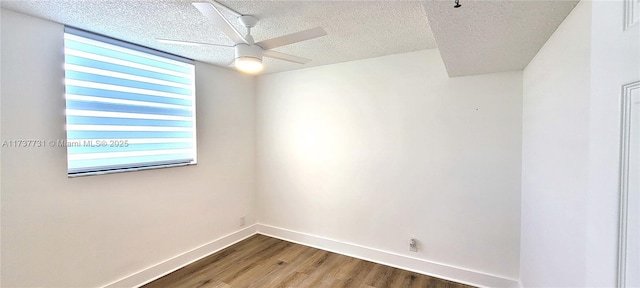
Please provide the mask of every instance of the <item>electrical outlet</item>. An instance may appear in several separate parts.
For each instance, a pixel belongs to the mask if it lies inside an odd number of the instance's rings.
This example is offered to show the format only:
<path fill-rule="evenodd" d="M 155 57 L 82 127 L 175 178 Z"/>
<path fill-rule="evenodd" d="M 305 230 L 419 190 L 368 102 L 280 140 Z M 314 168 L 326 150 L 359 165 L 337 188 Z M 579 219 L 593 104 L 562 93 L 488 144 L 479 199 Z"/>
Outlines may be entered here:
<path fill-rule="evenodd" d="M 241 228 L 243 225 L 244 227 L 246 223 L 245 220 L 245 216 L 241 216 L 240 219 L 240 224 Z"/>
<path fill-rule="evenodd" d="M 409 241 L 409 250 L 413 252 L 417 252 L 418 250 L 418 244 L 417 239 L 413 238 L 410 238 Z"/>

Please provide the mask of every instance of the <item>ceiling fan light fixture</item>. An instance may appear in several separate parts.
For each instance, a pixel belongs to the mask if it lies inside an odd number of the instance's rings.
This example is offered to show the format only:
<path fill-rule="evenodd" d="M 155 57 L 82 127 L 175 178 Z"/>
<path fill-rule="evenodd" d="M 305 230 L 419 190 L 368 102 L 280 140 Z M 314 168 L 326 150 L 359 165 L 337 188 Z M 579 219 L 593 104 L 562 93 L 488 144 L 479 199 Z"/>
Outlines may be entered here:
<path fill-rule="evenodd" d="M 251 74 L 255 74 L 261 72 L 263 69 L 262 59 L 251 57 L 239 57 L 235 59 L 235 67 L 239 70 L 243 72 Z"/>
<path fill-rule="evenodd" d="M 235 46 L 235 59 L 234 63 L 236 68 L 242 72 L 252 74 L 256 74 L 263 70 L 263 65 L 262 61 L 263 53 L 263 49 L 257 45 L 240 43 Z"/>
<path fill-rule="evenodd" d="M 275 51 L 271 49 L 313 39 L 327 35 L 327 33 L 322 27 L 317 27 L 269 39 L 261 41 L 256 43 L 251 34 L 251 29 L 257 24 L 258 20 L 256 17 L 249 15 L 243 15 L 214 0 L 210 0 L 206 2 L 193 2 L 192 4 L 201 14 L 207 18 L 231 40 L 236 44 L 233 46 L 186 41 L 182 41 L 156 38 L 158 41 L 173 44 L 192 45 L 196 45 L 200 46 L 204 45 L 224 47 L 233 47 L 235 51 L 235 56 L 232 65 L 241 72 L 252 74 L 257 74 L 263 70 L 263 56 L 300 64 L 305 64 L 312 60 Z M 225 15 L 216 6 L 222 7 L 232 14 L 236 16 L 241 25 L 245 27 L 247 32 L 244 36 L 230 23 Z"/>

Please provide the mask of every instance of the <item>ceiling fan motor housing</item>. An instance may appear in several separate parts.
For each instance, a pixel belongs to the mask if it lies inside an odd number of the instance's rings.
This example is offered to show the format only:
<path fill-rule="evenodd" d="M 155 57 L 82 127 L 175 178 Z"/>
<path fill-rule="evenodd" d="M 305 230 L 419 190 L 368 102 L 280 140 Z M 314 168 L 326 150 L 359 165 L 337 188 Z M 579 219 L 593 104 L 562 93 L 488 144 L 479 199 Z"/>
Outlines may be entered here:
<path fill-rule="evenodd" d="M 245 27 L 248 28 L 252 28 L 257 24 L 258 20 L 258 19 L 253 16 L 249 15 L 243 15 L 238 17 L 238 21 Z"/>
<path fill-rule="evenodd" d="M 254 45 L 248 44 L 240 43 L 235 46 L 235 58 L 247 57 L 254 58 L 261 60 L 262 60 L 263 56 L 263 50 L 260 46 L 253 44 Z"/>

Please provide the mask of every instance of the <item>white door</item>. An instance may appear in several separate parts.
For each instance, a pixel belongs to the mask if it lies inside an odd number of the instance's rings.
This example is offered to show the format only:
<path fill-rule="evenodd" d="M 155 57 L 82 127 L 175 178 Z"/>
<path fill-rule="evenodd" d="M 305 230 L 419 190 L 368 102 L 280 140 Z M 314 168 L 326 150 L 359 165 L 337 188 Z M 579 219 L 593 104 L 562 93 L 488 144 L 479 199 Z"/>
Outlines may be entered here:
<path fill-rule="evenodd" d="M 629 110 L 628 119 L 628 146 L 627 154 L 628 160 L 627 194 L 626 236 L 626 241 L 625 263 L 625 270 L 624 277 L 625 287 L 640 287 L 640 89 L 630 89 L 631 95 L 627 95 L 630 101 L 626 104 L 631 106 Z"/>
<path fill-rule="evenodd" d="M 629 159 L 630 176 L 629 179 L 628 237 L 627 244 L 627 287 L 640 287 L 640 89 L 634 89 L 632 93 L 631 124 Z"/>

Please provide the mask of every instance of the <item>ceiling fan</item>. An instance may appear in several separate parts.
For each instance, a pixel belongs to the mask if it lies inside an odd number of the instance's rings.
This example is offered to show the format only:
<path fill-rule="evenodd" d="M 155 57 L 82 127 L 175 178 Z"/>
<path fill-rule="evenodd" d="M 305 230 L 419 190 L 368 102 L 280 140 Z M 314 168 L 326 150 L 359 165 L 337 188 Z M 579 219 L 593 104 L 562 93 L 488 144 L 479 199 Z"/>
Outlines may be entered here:
<path fill-rule="evenodd" d="M 190 45 L 203 45 L 233 48 L 235 49 L 235 58 L 232 64 L 239 70 L 248 73 L 254 74 L 262 71 L 263 67 L 262 60 L 262 56 L 301 64 L 305 64 L 312 60 L 275 51 L 271 49 L 304 41 L 327 35 L 323 28 L 318 27 L 262 41 L 256 43 L 250 33 L 252 28 L 257 24 L 258 19 L 250 15 L 242 15 L 215 1 L 213 2 L 223 7 L 238 16 L 238 20 L 247 30 L 245 37 L 233 27 L 216 6 L 208 2 L 195 2 L 191 4 L 209 19 L 228 37 L 237 44 L 233 46 L 183 41 L 155 38 L 160 42 L 175 44 Z"/>

